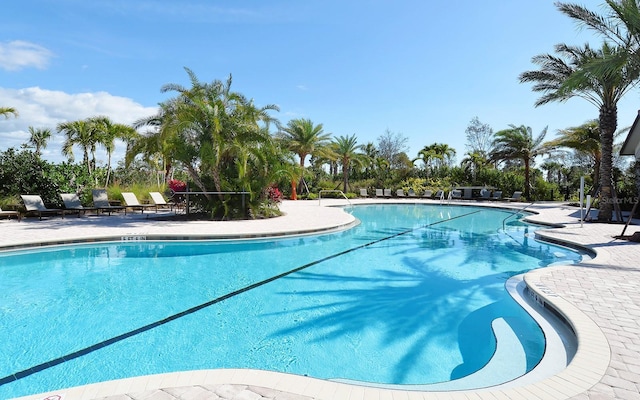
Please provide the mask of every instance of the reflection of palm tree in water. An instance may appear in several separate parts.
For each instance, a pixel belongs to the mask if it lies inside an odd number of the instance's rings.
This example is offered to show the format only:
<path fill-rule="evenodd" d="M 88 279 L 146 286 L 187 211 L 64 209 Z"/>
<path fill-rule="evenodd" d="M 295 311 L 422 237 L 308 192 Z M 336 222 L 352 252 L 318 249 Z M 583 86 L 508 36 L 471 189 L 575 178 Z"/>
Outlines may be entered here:
<path fill-rule="evenodd" d="M 306 271 L 284 278 L 309 281 L 310 290 L 291 292 L 282 290 L 281 295 L 290 296 L 313 297 L 327 300 L 318 302 L 312 307 L 302 307 L 285 313 L 312 313 L 314 317 L 301 319 L 296 323 L 273 334 L 274 337 L 286 337 L 298 331 L 311 332 L 312 342 L 332 340 L 338 337 L 359 337 L 372 327 L 382 330 L 383 346 L 394 346 L 405 341 L 411 342 L 406 351 L 394 360 L 386 360 L 395 362 L 389 382 L 402 384 L 411 383 L 417 384 L 433 382 L 412 381 L 421 370 L 435 370 L 442 369 L 441 380 L 447 379 L 456 361 L 447 360 L 445 365 L 430 355 L 429 350 L 443 346 L 449 348 L 454 354 L 458 348 L 458 334 L 461 321 L 465 321 L 478 305 L 478 298 L 483 304 L 501 301 L 505 294 L 499 275 L 494 275 L 465 280 L 461 280 L 442 272 L 429 268 L 419 260 L 405 257 L 402 262 L 411 269 L 411 273 L 388 270 L 377 271 L 384 279 L 313 273 Z M 489 359 L 492 353 L 483 351 L 489 345 L 486 334 L 465 338 L 464 351 L 482 355 L 471 360 L 465 357 L 465 367 L 482 367 Z M 352 283 L 359 289 L 346 289 L 327 290 L 322 288 L 333 282 Z M 352 379 L 368 379 L 366 377 L 341 376 L 336 365 L 336 376 Z M 486 320 L 488 326 L 481 329 L 491 329 L 491 321 Z M 365 286 L 358 283 L 368 282 Z M 283 288 L 289 286 L 283 282 Z"/>

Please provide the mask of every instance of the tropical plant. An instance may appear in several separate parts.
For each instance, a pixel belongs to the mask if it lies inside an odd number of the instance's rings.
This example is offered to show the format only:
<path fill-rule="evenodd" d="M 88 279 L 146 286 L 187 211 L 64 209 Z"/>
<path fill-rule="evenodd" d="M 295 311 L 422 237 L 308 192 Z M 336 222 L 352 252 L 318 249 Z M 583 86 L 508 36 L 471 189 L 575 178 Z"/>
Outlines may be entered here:
<path fill-rule="evenodd" d="M 361 145 L 357 145 L 357 138 L 355 134 L 348 136 L 340 136 L 336 138 L 335 137 L 333 150 L 336 154 L 342 166 L 343 180 L 343 192 L 346 193 L 348 189 L 348 181 L 350 168 L 351 164 L 364 165 L 365 162 L 364 155 L 358 152 L 362 147 Z"/>
<path fill-rule="evenodd" d="M 52 134 L 51 130 L 46 128 L 35 128 L 30 126 L 28 129 L 30 134 L 30 137 L 28 143 L 32 145 L 35 149 L 36 156 L 40 157 L 42 149 L 46 148 L 49 139 L 51 138 Z"/>
<path fill-rule="evenodd" d="M 95 150 L 99 139 L 91 124 L 88 120 L 79 120 L 61 123 L 57 125 L 57 131 L 65 135 L 65 140 L 62 147 L 62 154 L 68 158 L 69 162 L 73 162 L 75 158 L 73 151 L 73 147 L 77 145 L 82 149 L 83 155 L 83 163 L 87 169 L 87 172 L 91 175 L 95 166 Z M 93 157 L 93 159 L 90 158 L 90 153 Z"/>
<path fill-rule="evenodd" d="M 2 116 L 6 118 L 9 118 L 10 115 L 13 115 L 15 117 L 16 117 L 20 114 L 18 112 L 15 108 L 9 107 L 0 107 L 0 116 Z"/>
<path fill-rule="evenodd" d="M 310 119 L 299 118 L 290 120 L 284 128 L 280 131 L 278 135 L 283 141 L 286 148 L 298 155 L 300 166 L 304 167 L 305 161 L 308 155 L 315 155 L 322 156 L 326 154 L 326 147 L 330 142 L 331 134 L 324 132 L 323 124 L 319 124 L 315 125 Z"/>
<path fill-rule="evenodd" d="M 136 131 L 131 127 L 127 125 L 112 122 L 110 118 L 105 116 L 100 116 L 91 118 L 88 120 L 92 127 L 92 130 L 96 136 L 97 143 L 103 146 L 107 153 L 107 175 L 105 181 L 105 188 L 108 186 L 111 172 L 111 162 L 112 154 L 115 149 L 115 140 L 117 139 L 125 141 L 132 140 L 136 135 Z"/>
<path fill-rule="evenodd" d="M 537 156 L 542 154 L 546 151 L 541 145 L 547 132 L 546 126 L 538 136 L 534 138 L 531 127 L 510 125 L 510 128 L 495 133 L 495 138 L 493 142 L 493 149 L 490 155 L 491 160 L 502 161 L 514 160 L 521 161 L 524 168 L 525 182 L 524 195 L 527 199 L 531 199 L 530 190 L 530 168 Z"/>
<path fill-rule="evenodd" d="M 543 96 L 536 102 L 536 106 L 553 101 L 565 101 L 573 97 L 581 97 L 599 108 L 600 141 L 602 156 L 600 171 L 600 199 L 598 221 L 610 221 L 612 217 L 613 137 L 617 127 L 617 105 L 619 101 L 637 81 L 640 74 L 640 11 L 636 0 L 605 1 L 610 8 L 610 15 L 602 16 L 579 5 L 564 3 L 557 4 L 560 11 L 584 25 L 600 32 L 615 44 L 604 42 L 599 50 L 593 49 L 588 46 L 577 47 L 560 44 L 556 46 L 557 57 L 550 55 L 540 55 L 533 58 L 533 62 L 541 66 L 541 70 L 522 73 L 520 82 L 537 82 L 532 90 L 543 92 Z"/>
<path fill-rule="evenodd" d="M 559 131 L 556 138 L 543 144 L 548 151 L 553 151 L 559 148 L 569 148 L 574 150 L 580 154 L 587 156 L 591 161 L 593 169 L 592 177 L 594 183 L 599 182 L 600 171 L 600 167 L 602 156 L 600 138 L 600 132 L 599 125 L 597 120 L 591 120 L 577 127 L 572 127 L 565 129 Z"/>

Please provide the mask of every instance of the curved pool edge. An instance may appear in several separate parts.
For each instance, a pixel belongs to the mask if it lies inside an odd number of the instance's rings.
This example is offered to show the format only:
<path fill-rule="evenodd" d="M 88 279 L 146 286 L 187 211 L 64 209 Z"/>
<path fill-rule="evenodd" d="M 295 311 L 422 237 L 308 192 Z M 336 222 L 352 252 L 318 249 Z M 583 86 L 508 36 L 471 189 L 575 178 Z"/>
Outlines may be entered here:
<path fill-rule="evenodd" d="M 82 399 L 92 399 L 174 387 L 220 385 L 245 385 L 275 390 L 319 399 L 386 398 L 431 399 L 494 399 L 498 398 L 529 399 L 567 399 L 586 391 L 599 382 L 604 375 L 611 357 L 609 346 L 605 336 L 595 322 L 571 303 L 551 291 L 540 282 L 540 277 L 556 268 L 563 268 L 567 266 L 553 266 L 530 271 L 525 276 L 525 281 L 530 290 L 548 307 L 554 310 L 568 322 L 578 337 L 579 345 L 575 355 L 568 367 L 556 375 L 531 384 L 508 388 L 495 387 L 483 389 L 433 392 L 409 391 L 398 389 L 385 389 L 361 386 L 271 371 L 236 369 L 226 369 L 187 371 L 129 378 L 92 384 L 22 397 L 18 399 L 42 399 L 50 395 L 62 395 L 65 400 Z M 596 252 L 587 246 L 562 240 L 554 239 L 556 243 L 569 245 L 569 247 L 579 246 L 597 254 L 598 261 L 607 256 L 605 250 Z"/>

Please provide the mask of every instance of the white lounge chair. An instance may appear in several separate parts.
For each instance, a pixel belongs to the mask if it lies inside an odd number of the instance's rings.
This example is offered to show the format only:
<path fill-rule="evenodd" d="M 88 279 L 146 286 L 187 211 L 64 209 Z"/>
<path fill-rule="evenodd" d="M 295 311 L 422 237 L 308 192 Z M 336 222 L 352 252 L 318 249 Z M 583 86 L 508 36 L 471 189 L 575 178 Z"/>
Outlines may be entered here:
<path fill-rule="evenodd" d="M 376 187 L 375 192 L 375 196 L 378 197 L 382 197 L 384 196 L 383 189 L 377 189 Z"/>
<path fill-rule="evenodd" d="M 149 192 L 149 194 L 151 198 L 151 200 L 156 207 L 156 212 L 159 207 L 168 208 L 172 211 L 173 209 L 174 204 L 172 203 L 167 202 L 164 197 L 160 192 Z"/>
<path fill-rule="evenodd" d="M 417 196 L 414 190 L 412 189 L 414 188 L 409 188 L 408 193 L 408 197 L 417 197 Z"/>
<path fill-rule="evenodd" d="M 383 197 L 387 198 L 391 198 L 392 196 L 392 192 L 390 188 L 388 189 L 384 189 L 383 193 Z"/>
<path fill-rule="evenodd" d="M 154 208 L 157 213 L 157 205 L 153 204 L 143 204 L 139 202 L 136 196 L 133 192 L 122 192 L 121 194 L 123 198 L 126 207 L 140 210 L 143 214 L 145 209 L 150 208 Z"/>
<path fill-rule="evenodd" d="M 433 195 L 433 191 L 431 190 L 425 190 L 422 196 L 422 197 L 427 198 L 432 198 Z"/>
<path fill-rule="evenodd" d="M 42 200 L 41 196 L 37 195 L 21 195 L 22 200 L 24 204 L 27 214 L 34 214 L 38 215 L 41 221 L 43 215 L 61 215 L 63 219 L 65 214 L 65 209 L 51 208 L 47 208 Z"/>
<path fill-rule="evenodd" d="M 397 189 L 396 194 L 397 197 L 402 198 L 406 197 L 406 196 L 403 189 Z"/>
<path fill-rule="evenodd" d="M 366 188 L 360 188 L 360 197 L 368 197 L 368 193 Z"/>
<path fill-rule="evenodd" d="M 110 204 L 106 190 L 102 189 L 92 189 L 93 203 L 94 207 L 98 209 L 98 211 L 107 211 L 110 216 L 112 211 L 117 211 L 124 210 L 126 216 L 126 208 L 122 206 L 112 205 Z"/>

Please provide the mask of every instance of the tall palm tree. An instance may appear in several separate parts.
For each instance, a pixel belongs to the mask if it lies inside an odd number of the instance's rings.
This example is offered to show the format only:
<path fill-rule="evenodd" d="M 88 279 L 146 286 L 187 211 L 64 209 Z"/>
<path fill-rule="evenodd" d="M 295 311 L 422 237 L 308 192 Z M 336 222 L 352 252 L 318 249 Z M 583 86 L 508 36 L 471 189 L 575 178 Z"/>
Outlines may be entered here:
<path fill-rule="evenodd" d="M 101 145 L 105 148 L 108 157 L 107 164 L 107 175 L 105 181 L 105 188 L 107 187 L 109 182 L 111 169 L 111 160 L 113 152 L 115 149 L 115 140 L 117 139 L 126 141 L 134 138 L 136 134 L 135 130 L 131 127 L 126 125 L 112 122 L 110 118 L 105 116 L 101 116 L 97 117 L 89 118 L 89 123 L 93 126 L 96 136 L 97 143 Z"/>
<path fill-rule="evenodd" d="M 524 196 L 530 200 L 530 168 L 534 161 L 535 157 L 542 154 L 546 151 L 542 146 L 542 142 L 547 132 L 546 126 L 538 136 L 534 138 L 530 127 L 510 125 L 509 129 L 499 131 L 495 133 L 495 137 L 493 143 L 493 149 L 490 156 L 492 160 L 498 161 L 517 160 L 522 161 L 525 171 L 525 181 Z"/>
<path fill-rule="evenodd" d="M 305 160 L 308 155 L 313 155 L 317 154 L 322 156 L 322 150 L 330 143 L 331 133 L 324 133 L 323 124 L 319 124 L 315 125 L 310 119 L 299 118 L 290 120 L 285 128 L 279 133 L 279 137 L 283 140 L 287 148 L 297 154 L 299 158 L 300 166 L 304 167 Z"/>
<path fill-rule="evenodd" d="M 540 70 L 524 72 L 520 76 L 520 82 L 534 82 L 533 91 L 545 93 L 535 102 L 536 107 L 554 101 L 562 102 L 574 97 L 583 98 L 598 107 L 599 111 L 600 143 L 602 155 L 600 171 L 600 203 L 598 221 L 611 221 L 612 209 L 613 137 L 617 127 L 617 105 L 620 100 L 632 87 L 640 72 L 630 64 L 618 64 L 616 68 L 596 69 L 592 67 L 595 63 L 611 60 L 620 60 L 621 55 L 628 51 L 623 47 L 611 45 L 605 42 L 600 49 L 593 49 L 587 44 L 581 47 L 562 44 L 556 45 L 557 56 L 547 54 L 535 56 L 532 61 L 540 66 Z"/>
<path fill-rule="evenodd" d="M 594 184 L 599 183 L 600 171 L 602 156 L 600 138 L 600 132 L 599 125 L 597 120 L 591 120 L 577 127 L 572 127 L 565 129 L 559 131 L 556 138 L 543 144 L 543 147 L 551 151 L 564 147 L 572 149 L 581 154 L 588 156 L 592 163 L 593 167 L 593 172 L 592 176 Z"/>
<path fill-rule="evenodd" d="M 40 157 L 42 149 L 46 148 L 49 139 L 51 138 L 52 134 L 51 130 L 47 128 L 35 128 L 30 126 L 28 129 L 30 134 L 29 143 L 35 147 L 35 152 L 38 157 Z"/>
<path fill-rule="evenodd" d="M 15 117 L 17 117 L 19 115 L 17 110 L 15 108 L 9 107 L 0 107 L 0 116 L 2 116 L 6 118 L 9 118 L 10 115 L 13 115 Z"/>
<path fill-rule="evenodd" d="M 342 166 L 343 180 L 343 192 L 347 193 L 348 187 L 348 182 L 349 170 L 352 163 L 362 165 L 364 162 L 364 155 L 357 152 L 362 149 L 362 145 L 357 145 L 357 139 L 355 134 L 348 136 L 340 136 L 334 139 L 334 150 Z"/>
<path fill-rule="evenodd" d="M 95 155 L 95 150 L 99 139 L 91 123 L 87 120 L 78 120 L 61 123 L 57 125 L 57 131 L 65 135 L 65 140 L 62 147 L 62 154 L 66 156 L 70 162 L 74 161 L 73 147 L 77 145 L 83 150 L 83 163 L 86 167 L 89 175 L 93 174 L 93 166 L 95 163 L 90 160 L 90 154 Z"/>

